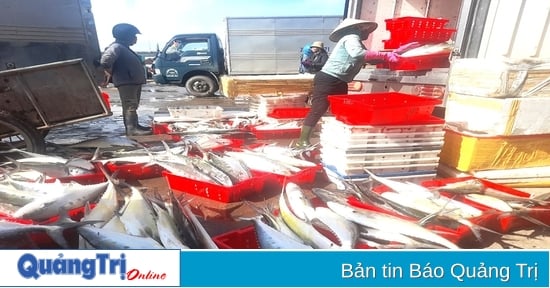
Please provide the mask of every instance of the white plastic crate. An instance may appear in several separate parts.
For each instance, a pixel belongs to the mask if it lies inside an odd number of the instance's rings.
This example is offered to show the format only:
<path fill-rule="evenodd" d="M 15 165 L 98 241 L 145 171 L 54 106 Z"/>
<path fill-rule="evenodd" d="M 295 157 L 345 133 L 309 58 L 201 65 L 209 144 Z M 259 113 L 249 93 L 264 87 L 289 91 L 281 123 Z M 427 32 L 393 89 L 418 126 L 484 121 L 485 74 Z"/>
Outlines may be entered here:
<path fill-rule="evenodd" d="M 396 125 L 352 125 L 346 124 L 338 120 L 334 117 L 322 117 L 321 127 L 329 131 L 337 131 L 345 135 L 350 135 L 370 133 L 383 133 L 387 134 L 400 133 L 429 132 L 443 131 L 444 125 L 445 123 L 443 119 L 436 118 L 427 124 L 418 124 Z"/>
<path fill-rule="evenodd" d="M 260 117 L 266 117 L 270 113 L 276 108 L 306 107 L 305 106 L 306 99 L 308 94 L 297 94 L 295 95 L 269 96 L 258 96 L 251 99 L 249 103 L 249 110 L 256 113 Z"/>
<path fill-rule="evenodd" d="M 380 161 L 391 163 L 404 163 L 415 160 L 420 161 L 438 160 L 441 149 L 421 151 L 411 151 L 389 152 L 367 153 L 360 151 L 356 153 L 352 150 L 343 150 L 330 147 L 323 147 L 320 149 L 321 153 L 321 159 L 333 162 L 340 161 L 344 161 L 351 164 L 356 163 L 368 163 Z"/>
<path fill-rule="evenodd" d="M 386 173 L 388 174 L 381 173 L 374 173 L 378 176 L 394 180 L 401 181 L 407 181 L 419 184 L 424 181 L 434 180 L 437 176 L 436 170 L 421 170 L 419 171 L 396 173 Z M 332 172 L 336 175 L 341 179 L 352 181 L 366 181 L 371 177 L 363 169 L 361 172 L 350 174 L 343 174 L 338 171 L 332 166 L 324 164 L 324 168 Z M 372 170 L 368 170 L 372 172 Z"/>
<path fill-rule="evenodd" d="M 368 169 L 375 174 L 382 173 L 397 173 L 432 170 L 436 171 L 438 164 L 438 159 L 433 159 L 415 160 L 399 162 L 377 161 L 362 163 L 352 163 L 343 161 L 339 162 L 331 161 L 331 159 L 324 159 L 322 154 L 321 157 L 324 164 L 335 168 L 335 170 L 342 175 L 363 174 L 365 169 Z"/>
<path fill-rule="evenodd" d="M 429 135 L 425 137 L 411 138 L 405 138 L 401 137 L 393 138 L 370 138 L 349 140 L 340 138 L 329 133 L 320 133 L 320 142 L 322 146 L 330 146 L 345 150 L 354 149 L 372 149 L 377 148 L 381 150 L 385 148 L 403 148 L 407 147 L 412 148 L 417 148 L 421 151 L 423 147 L 442 147 L 443 143 L 443 136 L 436 136 L 432 137 Z"/>
<path fill-rule="evenodd" d="M 205 118 L 209 119 L 216 118 L 220 118 L 223 112 L 223 108 L 219 106 L 199 105 L 193 105 L 189 106 L 166 107 L 171 117 L 176 118 Z"/>

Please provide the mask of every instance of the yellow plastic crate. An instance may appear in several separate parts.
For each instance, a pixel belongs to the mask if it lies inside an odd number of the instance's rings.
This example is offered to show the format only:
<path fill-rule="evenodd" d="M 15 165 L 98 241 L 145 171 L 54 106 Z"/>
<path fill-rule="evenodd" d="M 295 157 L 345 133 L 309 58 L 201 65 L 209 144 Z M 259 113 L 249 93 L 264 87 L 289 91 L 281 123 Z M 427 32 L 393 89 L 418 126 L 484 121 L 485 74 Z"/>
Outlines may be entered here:
<path fill-rule="evenodd" d="M 535 167 L 545 166 L 550 165 L 550 134 L 519 136 L 499 136 L 487 137 L 464 134 L 451 130 L 445 130 L 444 141 L 440 156 L 440 162 L 451 167 L 464 172 L 493 169 L 505 169 Z"/>

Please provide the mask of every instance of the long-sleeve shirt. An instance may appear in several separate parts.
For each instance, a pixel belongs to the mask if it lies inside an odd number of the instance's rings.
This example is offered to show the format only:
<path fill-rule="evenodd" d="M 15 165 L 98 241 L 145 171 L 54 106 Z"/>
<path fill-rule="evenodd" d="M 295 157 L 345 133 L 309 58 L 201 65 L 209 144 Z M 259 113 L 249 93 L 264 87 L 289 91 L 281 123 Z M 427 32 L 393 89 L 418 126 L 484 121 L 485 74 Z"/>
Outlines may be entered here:
<path fill-rule="evenodd" d="M 350 34 L 343 37 L 338 41 L 324 66 L 321 71 L 348 83 L 352 81 L 359 72 L 365 63 L 364 57 L 367 50 L 364 46 L 359 36 L 354 34 Z"/>
<path fill-rule="evenodd" d="M 143 64 L 140 57 L 126 45 L 116 42 L 110 45 L 103 53 L 100 62 L 103 68 L 111 71 L 112 78 L 114 86 L 131 85 L 146 84 L 146 78 Z"/>

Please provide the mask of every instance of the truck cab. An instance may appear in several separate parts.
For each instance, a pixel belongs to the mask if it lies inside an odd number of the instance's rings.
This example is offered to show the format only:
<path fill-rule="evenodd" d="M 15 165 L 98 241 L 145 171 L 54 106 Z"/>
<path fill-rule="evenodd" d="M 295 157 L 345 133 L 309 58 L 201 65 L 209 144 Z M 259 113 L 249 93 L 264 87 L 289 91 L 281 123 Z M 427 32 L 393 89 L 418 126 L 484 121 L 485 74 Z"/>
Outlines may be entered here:
<path fill-rule="evenodd" d="M 153 65 L 155 73 L 153 76 L 154 81 L 159 84 L 175 84 L 183 86 L 187 89 L 189 94 L 198 97 L 210 96 L 219 90 L 219 76 L 225 73 L 224 56 L 223 49 L 219 37 L 213 33 L 204 33 L 200 34 L 182 34 L 176 35 L 169 40 L 163 49 L 159 51 Z"/>

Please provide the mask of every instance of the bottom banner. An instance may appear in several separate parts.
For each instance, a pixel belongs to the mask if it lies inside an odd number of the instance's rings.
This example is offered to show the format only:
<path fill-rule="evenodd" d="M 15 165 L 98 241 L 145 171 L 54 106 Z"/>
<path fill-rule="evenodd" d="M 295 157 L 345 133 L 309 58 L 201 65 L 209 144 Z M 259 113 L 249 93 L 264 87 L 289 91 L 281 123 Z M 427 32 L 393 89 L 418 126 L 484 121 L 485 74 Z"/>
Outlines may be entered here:
<path fill-rule="evenodd" d="M 549 252 L 533 250 L 462 250 L 458 251 L 440 250 L 391 250 L 358 250 L 344 251 L 310 250 L 306 251 L 258 250 L 182 250 L 180 261 L 180 279 L 182 287 L 549 287 Z"/>

